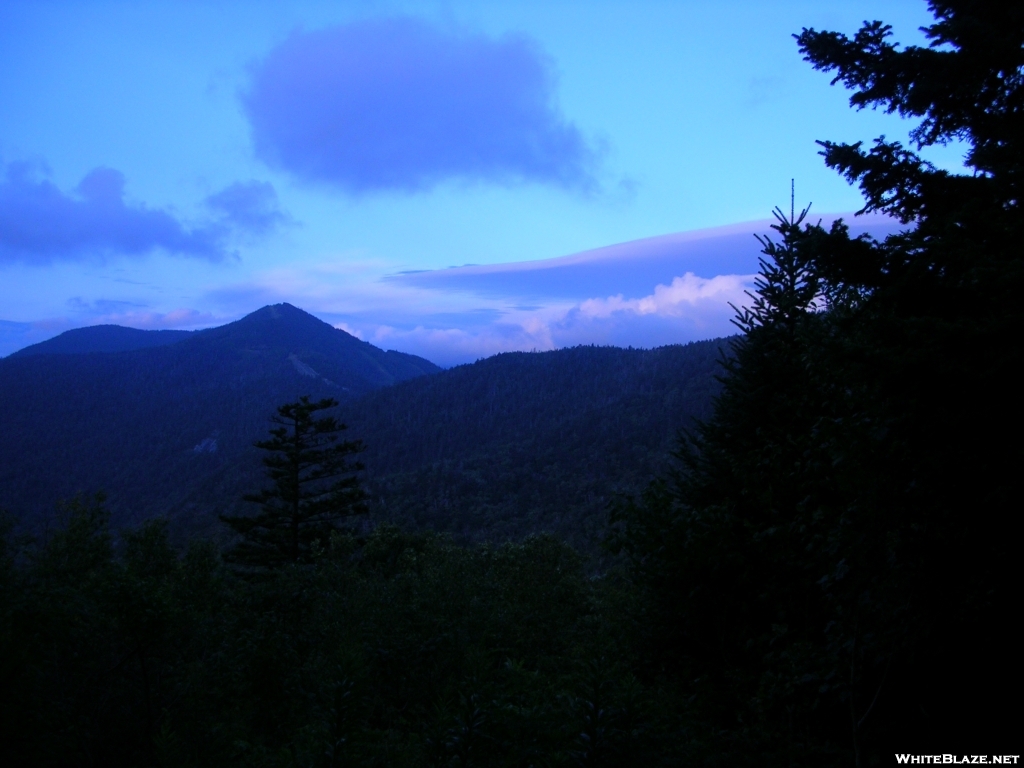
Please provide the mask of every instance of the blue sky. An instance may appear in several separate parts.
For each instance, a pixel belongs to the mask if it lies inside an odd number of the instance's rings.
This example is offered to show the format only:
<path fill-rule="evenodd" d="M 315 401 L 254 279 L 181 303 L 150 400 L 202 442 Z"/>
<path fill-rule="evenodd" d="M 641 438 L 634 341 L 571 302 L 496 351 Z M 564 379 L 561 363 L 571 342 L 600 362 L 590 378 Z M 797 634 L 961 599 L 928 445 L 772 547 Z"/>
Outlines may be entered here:
<path fill-rule="evenodd" d="M 775 205 L 788 205 L 789 179 L 796 178 L 797 200 L 821 214 L 851 213 L 861 205 L 857 191 L 823 166 L 814 141 L 905 137 L 911 126 L 890 115 L 849 110 L 846 93 L 802 61 L 791 35 L 805 26 L 853 33 L 864 19 L 885 19 L 899 42 L 918 44 L 929 18 L 923 2 L 513 2 L 35 2 L 0 2 L 0 356 L 68 328 L 106 322 L 149 328 L 198 328 L 230 321 L 271 302 L 288 301 L 379 346 L 415 352 L 447 366 L 510 349 L 544 349 L 582 342 L 653 346 L 729 333 L 729 302 L 741 301 L 758 257 L 755 239 Z M 957 146 L 929 154 L 938 165 L 959 168 Z M 862 226 L 881 233 L 892 225 L 875 219 Z"/>

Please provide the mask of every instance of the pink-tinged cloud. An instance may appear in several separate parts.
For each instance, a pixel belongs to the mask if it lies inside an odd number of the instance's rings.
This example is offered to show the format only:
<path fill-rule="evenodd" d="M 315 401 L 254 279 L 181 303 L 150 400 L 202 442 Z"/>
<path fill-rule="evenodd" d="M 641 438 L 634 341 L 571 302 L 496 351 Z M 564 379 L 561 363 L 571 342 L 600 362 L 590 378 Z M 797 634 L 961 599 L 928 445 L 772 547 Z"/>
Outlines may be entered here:
<path fill-rule="evenodd" d="M 579 344 L 603 344 L 648 347 L 726 336 L 737 332 L 734 308 L 748 304 L 762 248 L 753 235 L 771 233 L 768 221 L 652 237 L 552 259 L 389 275 L 383 283 L 440 297 L 457 297 L 464 310 L 461 315 L 413 317 L 392 307 L 350 315 L 345 321 L 370 341 L 427 357 L 444 366 L 503 351 L 557 348 Z M 869 233 L 879 238 L 900 228 L 898 223 L 883 216 L 846 217 L 853 234 Z M 822 216 L 826 227 L 838 216 Z"/>
<path fill-rule="evenodd" d="M 608 318 L 620 313 L 625 313 L 638 316 L 655 315 L 665 317 L 683 317 L 691 314 L 693 309 L 707 303 L 722 304 L 743 304 L 747 298 L 746 292 L 753 283 L 754 275 L 721 275 L 711 279 L 700 278 L 689 272 L 681 277 L 675 277 L 670 285 L 657 285 L 652 294 L 641 298 L 625 299 L 621 294 L 603 299 L 592 298 L 581 303 L 578 310 L 580 315 L 589 319 Z"/>
<path fill-rule="evenodd" d="M 175 255 L 218 261 L 233 255 L 228 244 L 238 234 L 263 234 L 283 220 L 273 188 L 268 184 L 256 182 L 237 183 L 207 198 L 205 204 L 212 216 L 199 224 L 189 225 L 168 211 L 125 201 L 125 177 L 115 169 L 99 167 L 89 172 L 71 193 L 65 193 L 50 181 L 34 177 L 28 165 L 15 163 L 7 166 L 0 182 L 0 263 L 18 261 L 34 264 L 112 256 L 140 256 L 159 251 Z"/>
<path fill-rule="evenodd" d="M 629 298 L 620 295 L 590 298 L 573 304 L 551 303 L 528 307 L 509 307 L 482 319 L 480 311 L 466 312 L 462 316 L 403 318 L 407 323 L 387 322 L 386 313 L 365 313 L 344 323 L 345 329 L 376 345 L 420 355 L 442 366 L 449 366 L 508 351 L 548 350 L 581 344 L 651 347 L 726 336 L 737 332 L 732 320 L 737 312 L 733 307 L 745 304 L 749 299 L 745 291 L 753 289 L 753 275 L 725 275 L 707 279 L 688 273 L 666 284 L 654 286 L 647 295 Z"/>
<path fill-rule="evenodd" d="M 242 99 L 258 158 L 305 181 L 325 184 L 353 194 L 386 190 L 421 191 L 449 179 L 506 183 L 530 180 L 578 189 L 592 188 L 598 155 L 575 126 L 561 115 L 555 102 L 554 67 L 535 42 L 520 34 L 497 37 L 434 27 L 414 18 L 371 19 L 292 36 L 253 67 L 251 82 Z"/>
<path fill-rule="evenodd" d="M 768 232 L 765 221 L 712 230 L 660 236 L 548 260 L 461 268 L 389 276 L 383 263 L 354 264 L 344 259 L 308 267 L 286 266 L 258 274 L 241 283 L 216 289 L 199 298 L 194 309 L 168 312 L 125 300 L 68 301 L 80 324 L 112 323 L 141 328 L 194 328 L 226 322 L 265 304 L 288 301 L 377 346 L 417 354 L 445 366 L 468 362 L 500 352 L 542 350 L 584 344 L 651 347 L 735 334 L 735 308 L 748 303 L 760 248 L 753 234 Z M 879 238 L 898 225 L 881 217 L 849 218 L 853 232 L 869 231 Z M 22 324 L 7 324 L 8 344 L 30 329 Z"/>

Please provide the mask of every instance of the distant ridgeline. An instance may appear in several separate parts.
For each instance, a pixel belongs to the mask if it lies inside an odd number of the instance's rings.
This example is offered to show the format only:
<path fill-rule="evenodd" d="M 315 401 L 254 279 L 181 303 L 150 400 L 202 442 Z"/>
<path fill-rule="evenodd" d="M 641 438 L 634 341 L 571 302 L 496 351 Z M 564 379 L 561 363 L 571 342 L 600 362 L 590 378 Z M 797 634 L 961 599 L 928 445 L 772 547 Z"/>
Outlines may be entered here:
<path fill-rule="evenodd" d="M 10 357 L 53 354 L 82 354 L 94 352 L 121 352 L 171 344 L 182 340 L 192 335 L 190 331 L 169 330 L 148 331 L 114 325 L 100 325 L 70 330 L 48 340 L 22 349 L 13 353 Z"/>
<path fill-rule="evenodd" d="M 150 332 L 105 325 L 71 331 L 0 360 L 0 505 L 32 529 L 47 524 L 57 500 L 80 492 L 107 491 L 116 528 L 164 515 L 178 536 L 219 532 L 218 514 L 245 512 L 241 496 L 264 484 L 260 455 L 251 442 L 266 436 L 273 409 L 302 395 L 337 398 L 351 437 L 365 440 L 366 484 L 371 493 L 373 517 L 444 530 L 473 538 L 509 538 L 540 530 L 554 530 L 581 544 L 594 538 L 611 494 L 641 490 L 653 474 L 663 470 L 678 430 L 709 414 L 722 341 L 646 350 L 582 347 L 554 352 L 505 354 L 446 371 L 417 356 L 380 350 L 285 303 L 264 308 L 230 325 L 198 332 Z"/>

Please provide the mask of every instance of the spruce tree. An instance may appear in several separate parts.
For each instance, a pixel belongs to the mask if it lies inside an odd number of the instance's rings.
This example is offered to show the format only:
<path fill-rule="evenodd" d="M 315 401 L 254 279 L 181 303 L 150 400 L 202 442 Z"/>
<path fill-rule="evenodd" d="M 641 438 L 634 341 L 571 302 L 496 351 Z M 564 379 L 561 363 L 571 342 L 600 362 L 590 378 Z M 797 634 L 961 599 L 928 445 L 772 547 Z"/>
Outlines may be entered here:
<path fill-rule="evenodd" d="M 277 426 L 270 431 L 272 438 L 253 444 L 268 454 L 262 459 L 272 486 L 243 498 L 260 506 L 260 511 L 254 516 L 220 516 L 242 538 L 226 557 L 238 565 L 270 568 L 309 560 L 314 542 L 326 543 L 330 533 L 351 517 L 365 512 L 365 496 L 356 474 L 364 468 L 351 458 L 363 449 L 361 442 L 341 440 L 341 434 L 347 427 L 332 416 L 316 414 L 339 405 L 333 398 L 312 402 L 305 395 L 297 401 L 280 406 L 270 420 Z"/>
<path fill-rule="evenodd" d="M 996 694 L 1020 686 L 1021 666 L 1012 620 L 1022 597 L 1013 569 L 1024 410 L 1016 389 L 1022 348 L 1020 291 L 1024 285 L 1020 183 L 1024 157 L 1024 12 L 1018 4 L 931 2 L 930 47 L 898 47 L 883 22 L 867 22 L 855 36 L 806 30 L 796 37 L 807 60 L 853 90 L 852 107 L 877 107 L 921 121 L 911 134 L 913 148 L 880 137 L 872 147 L 822 142 L 825 162 L 861 187 L 867 211 L 888 212 L 906 227 L 883 241 L 852 239 L 842 221 L 828 229 L 780 219 L 781 245 L 768 244 L 754 305 L 737 318 L 744 334 L 734 348 L 714 416 L 681 447 L 678 471 L 621 512 L 623 541 L 651 613 L 651 670 L 668 673 L 686 693 L 713 755 L 733 763 L 872 765 L 896 748 L 931 752 L 993 750 L 1014 732 L 1015 714 Z M 936 168 L 919 155 L 924 147 L 958 140 L 965 144 L 965 174 Z"/>

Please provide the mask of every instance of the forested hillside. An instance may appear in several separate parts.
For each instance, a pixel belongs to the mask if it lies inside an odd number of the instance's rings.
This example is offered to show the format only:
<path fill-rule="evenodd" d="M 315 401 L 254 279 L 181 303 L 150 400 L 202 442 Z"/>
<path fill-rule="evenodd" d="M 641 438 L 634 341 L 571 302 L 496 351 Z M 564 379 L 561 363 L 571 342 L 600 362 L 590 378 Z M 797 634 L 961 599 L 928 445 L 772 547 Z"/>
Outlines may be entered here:
<path fill-rule="evenodd" d="M 540 531 L 556 532 L 565 539 L 590 550 L 602 535 L 608 505 L 615 493 L 636 493 L 655 476 L 665 471 L 680 430 L 692 428 L 710 413 L 727 342 L 715 341 L 645 350 L 582 346 L 553 352 L 503 354 L 431 377 L 380 390 L 341 409 L 342 418 L 368 447 L 364 457 L 374 518 L 481 539 L 500 541 Z"/>
<path fill-rule="evenodd" d="M 114 352 L 87 351 L 110 340 L 109 328 L 73 333 L 72 344 L 59 337 L 36 348 L 59 353 L 24 354 L 0 360 L 0 426 L 6 439 L 0 442 L 0 506 L 35 527 L 53 513 L 55 501 L 81 492 L 107 491 L 116 526 L 161 516 L 171 518 L 180 529 L 210 531 L 217 518 L 211 512 L 227 467 L 249 459 L 258 473 L 258 461 L 250 445 L 265 432 L 269 415 L 277 405 L 304 394 L 348 400 L 393 383 L 440 370 L 430 362 L 414 356 L 377 349 L 285 303 L 264 308 L 233 324 L 194 333 L 170 344 L 149 345 L 150 337 L 119 333 L 135 348 Z M 240 486 L 232 484 L 227 492 L 234 494 Z"/>
<path fill-rule="evenodd" d="M 376 350 L 372 364 L 346 358 L 368 346 L 349 337 L 341 350 L 321 347 L 336 331 L 294 308 L 284 320 L 260 320 L 260 312 L 240 322 L 242 327 L 203 331 L 178 344 L 114 353 L 28 355 L 0 362 L 0 423 L 15 439 L 0 446 L 0 502 L 23 521 L 45 522 L 58 500 L 80 492 L 106 491 L 115 526 L 161 517 L 168 519 L 175 537 L 227 535 L 217 516 L 253 511 L 241 497 L 263 484 L 263 471 L 254 441 L 265 437 L 275 407 L 304 394 L 341 400 L 338 417 L 349 426 L 349 436 L 365 443 L 363 479 L 370 493 L 372 518 L 449 532 L 472 539 L 520 537 L 536 531 L 553 531 L 592 549 L 601 532 L 609 500 L 615 493 L 636 492 L 665 467 L 679 429 L 710 413 L 723 343 L 709 342 L 647 350 L 583 347 L 554 352 L 506 354 L 439 373 L 424 360 Z M 431 373 L 381 388 L 414 372 Z M 393 374 L 375 365 L 403 364 Z"/>

